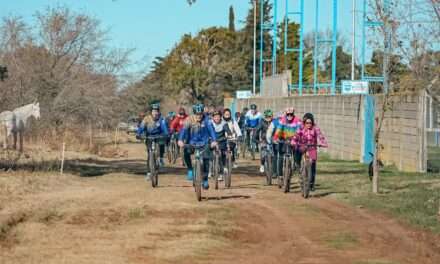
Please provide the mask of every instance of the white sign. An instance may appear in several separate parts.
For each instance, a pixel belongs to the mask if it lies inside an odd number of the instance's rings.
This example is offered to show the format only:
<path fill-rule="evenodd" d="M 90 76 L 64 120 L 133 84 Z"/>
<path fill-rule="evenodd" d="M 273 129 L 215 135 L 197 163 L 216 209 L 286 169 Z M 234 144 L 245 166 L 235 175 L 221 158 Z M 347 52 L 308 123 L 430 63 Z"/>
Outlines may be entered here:
<path fill-rule="evenodd" d="M 369 92 L 369 82 L 367 81 L 356 81 L 344 80 L 346 81 L 342 81 L 342 94 L 368 94 Z"/>
<path fill-rule="evenodd" d="M 245 91 L 236 91 L 236 98 L 239 99 L 247 99 L 251 97 L 252 95 L 252 91 L 248 90 L 243 90 Z"/>

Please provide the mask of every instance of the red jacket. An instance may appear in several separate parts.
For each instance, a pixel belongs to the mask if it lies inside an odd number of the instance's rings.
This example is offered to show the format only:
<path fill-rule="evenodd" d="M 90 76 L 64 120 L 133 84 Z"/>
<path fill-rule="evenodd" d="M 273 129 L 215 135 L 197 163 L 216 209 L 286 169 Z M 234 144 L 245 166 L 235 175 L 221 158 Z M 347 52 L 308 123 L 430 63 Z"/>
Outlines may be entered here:
<path fill-rule="evenodd" d="M 173 120 L 170 126 L 170 132 L 172 133 L 176 132 L 180 132 L 180 131 L 183 127 L 185 122 L 188 117 L 188 115 L 186 115 L 182 117 L 178 116 Z"/>

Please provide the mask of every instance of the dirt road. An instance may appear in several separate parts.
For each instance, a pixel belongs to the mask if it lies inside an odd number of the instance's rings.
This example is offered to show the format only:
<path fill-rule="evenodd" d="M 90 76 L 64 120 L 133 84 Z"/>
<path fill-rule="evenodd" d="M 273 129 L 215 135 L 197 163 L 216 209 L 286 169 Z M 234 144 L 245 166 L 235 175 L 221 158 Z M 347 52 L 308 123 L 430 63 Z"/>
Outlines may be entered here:
<path fill-rule="evenodd" d="M 88 171 L 82 175 L 104 175 L 89 177 L 81 177 L 69 174 L 61 176 L 50 173 L 0 173 L 0 263 L 262 263 L 350 263 L 354 264 L 379 263 L 440 263 L 439 237 L 406 226 L 389 217 L 345 205 L 325 195 L 325 190 L 318 190 L 316 196 L 306 200 L 302 199 L 295 188 L 291 194 L 284 194 L 276 187 L 263 185 L 264 179 L 255 173 L 257 169 L 256 163 L 242 162 L 233 175 L 233 189 L 208 190 L 204 193 L 205 199 L 197 203 L 191 184 L 184 179 L 184 168 L 178 167 L 165 169 L 159 180 L 159 188 L 155 189 L 143 179 L 144 165 L 144 150 L 141 144 L 127 144 L 122 147 L 127 150 L 129 157 L 125 159 L 79 162 L 71 162 L 69 167 Z"/>

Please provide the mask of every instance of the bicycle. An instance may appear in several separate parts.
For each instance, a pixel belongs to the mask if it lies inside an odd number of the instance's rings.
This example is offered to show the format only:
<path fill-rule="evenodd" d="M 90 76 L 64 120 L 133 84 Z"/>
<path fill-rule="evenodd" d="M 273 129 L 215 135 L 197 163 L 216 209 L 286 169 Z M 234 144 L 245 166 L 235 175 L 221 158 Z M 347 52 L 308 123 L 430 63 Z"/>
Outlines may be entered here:
<path fill-rule="evenodd" d="M 231 187 L 231 183 L 232 167 L 232 158 L 234 154 L 233 151 L 235 150 L 232 148 L 232 144 L 237 144 L 238 140 L 235 138 L 228 138 L 227 141 L 226 163 L 224 166 L 226 167 L 227 171 L 228 172 L 224 175 L 225 179 L 224 180 L 226 189 Z"/>
<path fill-rule="evenodd" d="M 219 147 L 218 146 L 214 149 L 213 154 L 213 159 L 212 164 L 213 176 L 215 184 L 215 189 L 218 190 L 218 184 L 219 180 L 218 179 L 220 171 L 220 155 L 221 155 Z"/>
<path fill-rule="evenodd" d="M 270 186 L 271 184 L 272 186 L 273 168 L 273 163 L 274 153 L 272 145 L 261 142 L 260 144 L 261 150 L 265 149 L 263 154 L 262 152 L 262 155 L 264 155 L 264 166 L 266 177 L 266 184 Z"/>
<path fill-rule="evenodd" d="M 166 139 L 166 137 L 161 135 L 159 136 L 148 136 L 146 137 L 148 152 L 148 163 L 150 171 L 152 187 L 155 188 L 158 186 L 158 177 L 160 165 L 159 141 Z M 151 141 L 151 146 L 150 144 Z"/>
<path fill-rule="evenodd" d="M 308 152 L 310 148 L 315 147 L 319 147 L 319 145 L 311 144 L 307 144 L 302 156 L 301 160 L 300 175 L 300 183 L 301 187 L 302 195 L 306 200 L 308 198 L 310 193 L 311 178 L 312 168 L 311 170 L 312 162 L 312 161 L 309 156 Z"/>
<path fill-rule="evenodd" d="M 284 193 L 286 193 L 290 192 L 291 182 L 291 178 L 292 180 L 293 173 L 296 169 L 295 161 L 294 160 L 293 147 L 288 143 L 284 145 L 286 150 L 283 160 L 283 179 Z"/>
<path fill-rule="evenodd" d="M 258 129 L 254 128 L 246 128 L 247 131 L 249 131 L 249 138 L 247 138 L 245 142 L 246 144 L 249 139 L 249 150 L 253 161 L 254 159 L 255 161 L 255 154 L 257 150 L 257 143 L 255 139 L 256 130 Z M 248 133 L 246 132 L 246 134 L 245 132 L 246 138 Z M 245 157 L 245 155 L 243 152 L 243 157 Z"/>
<path fill-rule="evenodd" d="M 174 164 L 176 163 L 179 153 L 179 148 L 177 144 L 177 137 L 175 132 L 171 137 L 170 140 L 167 150 L 167 155 L 169 163 Z"/>
<path fill-rule="evenodd" d="M 203 160 L 202 156 L 203 154 L 206 150 L 207 149 L 205 145 L 189 144 L 185 144 L 184 148 L 188 148 L 192 150 L 194 150 L 194 162 L 193 181 L 193 185 L 196 195 L 196 199 L 201 202 L 202 196 L 202 187 L 203 177 L 202 172 Z"/>
<path fill-rule="evenodd" d="M 281 161 L 280 156 L 280 152 L 279 148 L 275 156 L 276 166 L 276 170 L 275 168 L 277 179 L 277 184 L 280 189 L 285 185 L 284 177 L 285 173 L 284 171 L 286 156 L 285 154 L 284 157 Z M 277 142 L 278 148 L 287 144 L 289 144 L 289 141 L 287 140 L 278 140 Z M 283 169 L 283 173 L 281 176 L 280 167 L 284 168 Z"/>

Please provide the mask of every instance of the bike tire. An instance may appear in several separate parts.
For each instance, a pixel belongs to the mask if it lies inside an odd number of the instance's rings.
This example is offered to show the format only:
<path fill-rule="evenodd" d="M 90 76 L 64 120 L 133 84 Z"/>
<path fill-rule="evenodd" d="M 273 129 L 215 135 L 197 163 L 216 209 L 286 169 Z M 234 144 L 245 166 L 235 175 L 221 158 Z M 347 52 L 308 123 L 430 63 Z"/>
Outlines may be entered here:
<path fill-rule="evenodd" d="M 231 183 L 232 167 L 232 152 L 228 151 L 227 156 L 227 173 L 225 175 L 225 180 L 224 178 L 226 188 L 230 188 L 231 187 Z"/>
<path fill-rule="evenodd" d="M 200 202 L 202 198 L 202 193 L 201 195 L 202 189 L 202 177 L 201 168 L 201 164 L 200 160 L 196 160 L 195 165 L 195 172 L 193 176 L 194 184 L 195 191 L 197 200 L 198 201 Z"/>
<path fill-rule="evenodd" d="M 256 160 L 255 159 L 256 146 L 255 143 L 252 143 L 251 146 L 251 154 L 252 160 Z"/>
<path fill-rule="evenodd" d="M 284 184 L 284 193 L 286 193 L 290 192 L 291 175 L 292 171 L 291 164 L 289 159 L 285 157 L 284 160 L 284 165 L 283 172 L 284 176 L 283 177 L 284 181 L 283 186 Z"/>
<path fill-rule="evenodd" d="M 214 155 L 213 171 L 213 175 L 215 184 L 215 188 L 217 191 L 219 187 L 218 180 L 219 173 L 220 167 L 219 160 L 219 156 L 216 152 Z"/>
<path fill-rule="evenodd" d="M 265 159 L 264 165 L 265 167 L 266 180 L 266 184 L 270 186 L 271 184 L 272 186 L 272 175 L 273 171 L 272 162 L 272 158 L 270 154 L 268 154 Z"/>
<path fill-rule="evenodd" d="M 151 179 L 150 178 L 153 189 L 157 187 L 157 181 L 156 183 L 157 177 L 156 178 L 157 173 L 156 160 L 156 156 L 154 152 L 152 152 L 149 157 L 149 164 Z"/>
<path fill-rule="evenodd" d="M 304 198 L 306 199 L 309 197 L 310 189 L 310 182 L 311 176 L 310 178 L 311 168 L 311 164 L 308 160 L 304 159 L 303 163 L 302 176 L 302 193 Z"/>
<path fill-rule="evenodd" d="M 244 141 L 243 143 L 242 141 L 241 148 L 241 154 L 243 159 L 247 158 L 246 157 L 246 150 L 247 146 L 246 145 L 246 141 Z"/>
<path fill-rule="evenodd" d="M 283 178 L 283 176 L 279 174 L 281 173 L 278 171 L 280 166 L 279 165 L 279 156 L 277 159 L 276 166 L 277 172 L 278 188 L 282 189 L 280 188 L 282 188 L 284 183 Z"/>

